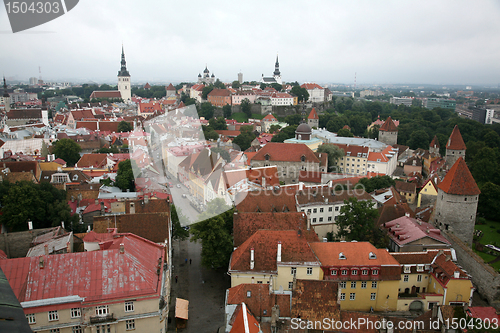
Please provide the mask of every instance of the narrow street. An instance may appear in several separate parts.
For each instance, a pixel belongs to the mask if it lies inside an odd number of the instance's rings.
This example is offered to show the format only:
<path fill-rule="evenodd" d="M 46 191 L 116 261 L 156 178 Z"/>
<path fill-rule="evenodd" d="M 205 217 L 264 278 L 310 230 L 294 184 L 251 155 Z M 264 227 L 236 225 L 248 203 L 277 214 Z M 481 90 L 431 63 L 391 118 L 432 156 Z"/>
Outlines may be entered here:
<path fill-rule="evenodd" d="M 230 281 L 229 277 L 226 273 L 226 269 L 212 270 L 201 267 L 201 246 L 200 242 L 195 242 L 185 241 L 174 241 L 173 246 L 174 251 L 173 256 L 173 264 L 171 300 L 169 317 L 173 320 L 169 323 L 169 328 L 168 332 L 182 332 L 191 333 L 208 332 L 206 333 L 215 332 L 224 324 L 224 311 L 225 291 L 230 285 Z M 189 318 L 187 327 L 176 331 L 175 324 L 175 300 L 177 297 L 189 300 Z M 178 283 L 174 282 L 177 275 Z"/>

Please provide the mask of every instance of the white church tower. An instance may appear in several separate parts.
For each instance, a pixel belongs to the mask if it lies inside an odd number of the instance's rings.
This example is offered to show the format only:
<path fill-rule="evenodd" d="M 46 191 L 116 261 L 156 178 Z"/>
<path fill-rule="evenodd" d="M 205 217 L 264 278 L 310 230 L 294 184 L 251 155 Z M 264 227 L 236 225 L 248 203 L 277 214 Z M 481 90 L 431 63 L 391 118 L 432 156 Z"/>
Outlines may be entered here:
<path fill-rule="evenodd" d="M 273 77 L 276 82 L 280 84 L 282 84 L 281 74 L 279 68 L 278 54 L 277 56 L 275 66 L 275 71 L 273 73 Z"/>
<path fill-rule="evenodd" d="M 121 69 L 118 73 L 118 90 L 121 94 L 121 96 L 124 102 L 129 102 L 131 99 L 131 88 L 130 75 L 126 68 L 126 64 L 124 52 L 123 48 L 123 44 L 122 46 L 121 63 Z"/>

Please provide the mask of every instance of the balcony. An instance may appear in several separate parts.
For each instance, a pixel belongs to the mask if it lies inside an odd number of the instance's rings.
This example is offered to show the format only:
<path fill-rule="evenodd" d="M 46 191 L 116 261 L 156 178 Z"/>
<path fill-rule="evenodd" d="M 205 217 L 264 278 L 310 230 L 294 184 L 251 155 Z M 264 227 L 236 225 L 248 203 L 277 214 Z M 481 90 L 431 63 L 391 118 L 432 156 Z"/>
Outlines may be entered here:
<path fill-rule="evenodd" d="M 114 314 L 113 313 L 111 314 L 91 316 L 90 318 L 90 322 L 91 324 L 104 323 L 109 322 L 116 321 L 116 318 L 114 318 Z"/>

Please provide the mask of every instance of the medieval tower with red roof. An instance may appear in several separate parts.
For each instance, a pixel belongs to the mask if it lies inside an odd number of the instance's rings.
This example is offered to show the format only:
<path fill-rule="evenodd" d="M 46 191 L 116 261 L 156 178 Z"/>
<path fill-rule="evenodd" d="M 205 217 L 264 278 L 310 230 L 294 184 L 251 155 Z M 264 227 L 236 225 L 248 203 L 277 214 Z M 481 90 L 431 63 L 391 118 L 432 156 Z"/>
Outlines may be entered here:
<path fill-rule="evenodd" d="M 429 146 L 429 153 L 432 155 L 438 156 L 439 154 L 440 145 L 438 139 L 435 135 Z"/>
<path fill-rule="evenodd" d="M 310 127 L 311 128 L 316 128 L 316 130 L 319 126 L 319 118 L 315 108 L 312 108 L 307 120 Z"/>
<path fill-rule="evenodd" d="M 448 172 L 444 179 L 438 186 L 438 193 L 434 215 L 434 223 L 441 229 L 453 233 L 464 242 L 471 246 L 472 242 L 479 196 L 480 191 L 463 158 L 459 157 Z"/>
<path fill-rule="evenodd" d="M 378 140 L 389 145 L 392 145 L 397 144 L 397 140 L 398 130 L 396 125 L 393 121 L 391 117 L 389 116 L 379 130 Z"/>
<path fill-rule="evenodd" d="M 445 158 L 447 167 L 450 167 L 455 164 L 459 157 L 465 158 L 466 150 L 466 146 L 462 138 L 461 134 L 457 125 L 456 124 L 452 132 L 446 145 L 446 154 Z"/>
<path fill-rule="evenodd" d="M 126 63 L 125 58 L 123 46 L 122 45 L 121 64 L 121 68 L 119 72 L 118 73 L 118 91 L 120 92 L 122 100 L 126 102 L 131 100 L 131 86 L 130 75 L 126 67 Z"/>

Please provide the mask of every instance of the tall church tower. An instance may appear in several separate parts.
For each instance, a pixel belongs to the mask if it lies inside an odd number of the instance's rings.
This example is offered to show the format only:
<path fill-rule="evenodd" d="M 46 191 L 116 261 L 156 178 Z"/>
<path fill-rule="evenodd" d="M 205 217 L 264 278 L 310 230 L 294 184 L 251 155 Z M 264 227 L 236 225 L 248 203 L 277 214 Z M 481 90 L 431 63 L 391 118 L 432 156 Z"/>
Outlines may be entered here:
<path fill-rule="evenodd" d="M 122 46 L 121 63 L 121 69 L 118 73 L 118 90 L 121 94 L 121 96 L 124 102 L 127 102 L 131 100 L 131 88 L 130 75 L 128 71 L 127 72 L 125 57 L 123 48 L 123 44 Z"/>
<path fill-rule="evenodd" d="M 5 105 L 5 111 L 8 112 L 10 111 L 10 96 L 7 91 L 7 87 L 5 77 L 4 75 L 3 80 L 3 85 L 4 91 L 3 98 Z"/>
<path fill-rule="evenodd" d="M 275 71 L 273 73 L 273 77 L 277 83 L 282 84 L 281 74 L 280 73 L 279 67 L 278 54 L 277 56 L 275 66 Z"/>

